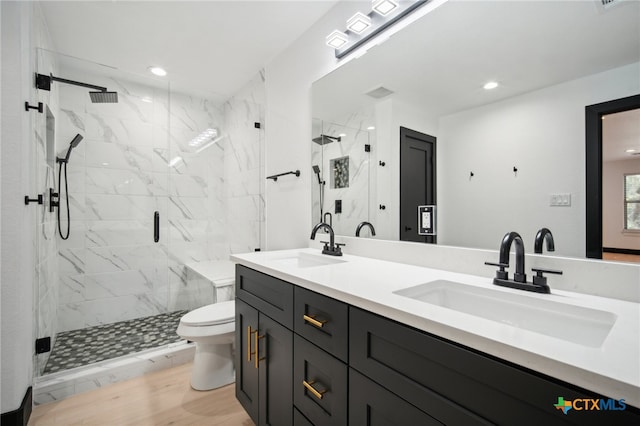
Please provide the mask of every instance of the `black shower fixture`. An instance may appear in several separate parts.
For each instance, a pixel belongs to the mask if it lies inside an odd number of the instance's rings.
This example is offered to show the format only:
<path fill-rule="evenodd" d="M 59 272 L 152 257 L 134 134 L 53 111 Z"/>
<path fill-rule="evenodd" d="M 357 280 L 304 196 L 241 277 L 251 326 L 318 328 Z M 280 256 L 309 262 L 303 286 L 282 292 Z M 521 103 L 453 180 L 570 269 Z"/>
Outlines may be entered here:
<path fill-rule="evenodd" d="M 321 134 L 320 136 L 312 139 L 312 141 L 320 145 L 324 145 L 335 141 L 339 142 L 341 141 L 341 137 L 337 137 Z"/>
<path fill-rule="evenodd" d="M 52 75 L 36 74 L 36 87 L 37 89 L 50 91 L 52 81 L 93 89 L 96 90 L 89 92 L 90 98 L 92 103 L 118 103 L 118 96 L 117 92 L 109 91 L 104 87 L 56 77 Z"/>
<path fill-rule="evenodd" d="M 69 197 L 67 173 L 67 167 L 72 149 L 77 147 L 79 143 L 83 140 L 83 135 L 77 134 L 72 140 L 64 158 L 57 157 L 55 161 L 59 164 L 58 187 L 58 194 L 52 189 L 50 189 L 50 197 L 51 201 L 50 206 L 50 212 L 57 206 L 58 231 L 60 236 L 63 240 L 67 240 L 69 238 L 70 230 L 70 220 Z M 60 214 L 61 209 L 60 198 L 62 195 L 62 185 L 61 187 L 63 171 L 64 173 L 64 183 L 67 218 L 67 226 L 66 235 L 62 230 Z"/>
<path fill-rule="evenodd" d="M 66 154 L 64 158 L 57 157 L 56 160 L 59 163 L 68 163 L 72 149 L 76 147 L 83 140 L 83 136 L 79 134 L 77 134 L 73 139 L 71 142 Z"/>

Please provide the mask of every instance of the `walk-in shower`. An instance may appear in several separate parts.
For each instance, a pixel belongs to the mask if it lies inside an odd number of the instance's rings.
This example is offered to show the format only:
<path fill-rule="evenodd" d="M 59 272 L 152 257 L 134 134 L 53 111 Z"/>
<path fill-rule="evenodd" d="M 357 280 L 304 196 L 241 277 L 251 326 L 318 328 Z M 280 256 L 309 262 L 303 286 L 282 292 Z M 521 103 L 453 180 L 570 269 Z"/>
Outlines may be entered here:
<path fill-rule="evenodd" d="M 45 202 L 43 216 L 38 219 L 36 281 L 34 289 L 36 339 L 51 339 L 51 351 L 35 354 L 36 377 L 54 372 L 57 378 L 67 369 L 124 355 L 128 352 L 175 344 L 180 338 L 174 333 L 182 313 L 215 302 L 212 284 L 191 274 L 188 264 L 214 260 L 227 260 L 230 253 L 249 252 L 261 247 L 264 236 L 264 210 L 263 129 L 254 125 L 264 121 L 264 83 L 258 75 L 243 91 L 243 96 L 222 101 L 169 91 L 168 81 L 134 74 L 39 49 L 37 71 L 43 83 L 34 89 L 39 101 L 45 104 L 55 122 L 54 137 L 47 137 L 46 114 L 34 114 L 34 142 L 40 145 L 33 163 L 39 193 L 60 193 L 60 207 Z M 189 144 L 206 129 L 217 129 L 220 137 L 203 149 Z M 53 159 L 47 157 L 50 143 L 55 143 Z M 63 221 L 61 230 L 56 230 L 56 220 L 58 214 Z M 106 345 L 97 345 L 107 335 L 112 336 Z M 87 88 L 97 92 L 87 97 Z"/>

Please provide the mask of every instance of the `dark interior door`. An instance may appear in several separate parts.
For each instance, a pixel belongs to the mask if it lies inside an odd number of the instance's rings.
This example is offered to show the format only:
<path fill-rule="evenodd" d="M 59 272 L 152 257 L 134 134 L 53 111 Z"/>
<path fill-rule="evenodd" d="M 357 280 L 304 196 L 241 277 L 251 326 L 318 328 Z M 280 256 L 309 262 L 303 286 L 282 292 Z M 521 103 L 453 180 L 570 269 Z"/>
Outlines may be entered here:
<path fill-rule="evenodd" d="M 435 180 L 436 174 L 436 138 L 401 126 L 400 134 L 400 240 L 430 243 L 436 243 L 436 236 L 426 236 L 418 234 L 418 205 L 436 205 L 436 184 Z"/>

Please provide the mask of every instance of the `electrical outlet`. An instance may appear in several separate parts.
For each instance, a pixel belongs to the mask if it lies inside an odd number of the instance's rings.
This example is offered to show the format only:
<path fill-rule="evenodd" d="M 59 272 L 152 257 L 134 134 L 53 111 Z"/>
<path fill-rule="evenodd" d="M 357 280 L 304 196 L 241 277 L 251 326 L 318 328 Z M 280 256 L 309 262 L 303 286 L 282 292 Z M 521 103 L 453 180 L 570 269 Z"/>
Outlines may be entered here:
<path fill-rule="evenodd" d="M 550 194 L 550 200 L 549 205 L 552 206 L 560 206 L 564 207 L 571 206 L 571 193 L 558 193 L 556 194 Z"/>

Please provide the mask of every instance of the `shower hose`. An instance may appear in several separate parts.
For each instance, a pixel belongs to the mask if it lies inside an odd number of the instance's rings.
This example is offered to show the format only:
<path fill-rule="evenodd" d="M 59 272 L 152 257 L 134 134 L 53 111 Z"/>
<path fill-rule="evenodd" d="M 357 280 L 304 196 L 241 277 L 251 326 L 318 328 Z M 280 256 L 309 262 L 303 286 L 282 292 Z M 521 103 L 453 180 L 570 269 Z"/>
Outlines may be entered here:
<path fill-rule="evenodd" d="M 70 216 L 69 201 L 68 192 L 67 169 L 67 161 L 59 161 L 59 173 L 58 186 L 60 193 L 59 199 L 60 201 L 62 197 L 61 188 L 61 182 L 63 167 L 64 164 L 65 195 L 68 227 L 67 225 L 66 235 L 63 235 L 61 224 L 60 215 L 61 205 L 59 200 L 58 210 L 57 208 L 58 229 L 60 236 L 63 240 L 67 240 L 69 238 L 70 228 Z"/>

